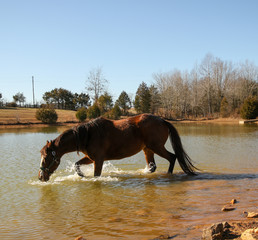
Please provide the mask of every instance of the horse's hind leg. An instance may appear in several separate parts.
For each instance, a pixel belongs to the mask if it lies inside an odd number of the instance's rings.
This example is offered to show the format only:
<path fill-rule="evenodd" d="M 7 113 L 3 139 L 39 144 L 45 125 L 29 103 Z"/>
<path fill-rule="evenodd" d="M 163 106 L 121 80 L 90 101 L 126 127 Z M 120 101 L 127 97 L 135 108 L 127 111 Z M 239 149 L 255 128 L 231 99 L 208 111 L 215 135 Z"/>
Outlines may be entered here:
<path fill-rule="evenodd" d="M 155 172 L 156 168 L 156 166 L 154 158 L 154 152 L 151 150 L 147 148 L 144 148 L 143 150 L 145 155 L 146 161 L 149 167 L 149 171 L 151 172 Z"/>
<path fill-rule="evenodd" d="M 93 163 L 92 159 L 91 161 L 86 155 L 85 157 L 75 163 L 75 169 L 78 175 L 82 177 L 84 177 L 84 175 L 80 168 L 81 165 L 85 165 Z"/>
<path fill-rule="evenodd" d="M 166 150 L 164 146 L 161 146 L 158 148 L 153 149 L 154 154 L 155 153 L 163 158 L 164 158 L 168 160 L 170 164 L 168 169 L 168 173 L 172 174 L 173 172 L 174 167 L 176 159 L 176 155 Z"/>

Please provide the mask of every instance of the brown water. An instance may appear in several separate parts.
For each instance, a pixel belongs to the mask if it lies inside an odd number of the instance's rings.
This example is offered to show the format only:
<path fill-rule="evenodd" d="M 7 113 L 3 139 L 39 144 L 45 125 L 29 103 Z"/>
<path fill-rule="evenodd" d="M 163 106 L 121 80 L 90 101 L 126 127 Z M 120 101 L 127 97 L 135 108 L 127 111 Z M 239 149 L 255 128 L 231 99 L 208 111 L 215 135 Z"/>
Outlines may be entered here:
<path fill-rule="evenodd" d="M 54 239 L 71 240 L 80 235 L 90 240 L 101 239 L 152 239 L 161 235 L 168 234 L 176 239 L 200 239 L 203 225 L 220 221 L 242 219 L 244 211 L 257 211 L 258 201 L 258 129 L 257 125 L 240 126 L 236 125 L 184 125 L 176 124 L 186 150 L 195 161 L 197 166 L 204 171 L 197 176 L 189 177 L 182 173 L 181 169 L 177 165 L 173 176 L 167 176 L 168 161 L 156 157 L 158 170 L 151 175 L 145 168 L 145 161 L 142 153 L 121 161 L 112 161 L 105 163 L 103 175 L 94 179 L 92 166 L 84 167 L 83 170 L 87 177 L 82 179 L 76 175 L 73 169 L 74 162 L 80 158 L 74 153 L 65 155 L 61 165 L 48 183 L 42 183 L 37 180 L 37 173 L 40 161 L 40 150 L 47 140 L 53 139 L 65 128 L 22 129 L 0 130 L 0 218 L 0 239 Z M 238 202 L 235 211 L 222 213 L 221 208 L 233 198 L 237 198 Z M 167 141 L 167 148 L 171 149 L 170 143 Z"/>

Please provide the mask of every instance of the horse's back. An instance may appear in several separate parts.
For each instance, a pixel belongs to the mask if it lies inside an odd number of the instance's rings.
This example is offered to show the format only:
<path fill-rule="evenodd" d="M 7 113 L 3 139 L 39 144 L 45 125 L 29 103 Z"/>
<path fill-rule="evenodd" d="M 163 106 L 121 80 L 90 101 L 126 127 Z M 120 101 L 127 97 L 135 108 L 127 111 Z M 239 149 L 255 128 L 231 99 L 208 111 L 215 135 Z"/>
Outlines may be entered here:
<path fill-rule="evenodd" d="M 167 127 L 164 120 L 161 118 L 157 116 L 150 114 L 141 114 L 135 116 L 129 117 L 125 119 L 117 120 L 111 120 L 104 118 L 100 117 L 88 124 L 86 125 L 90 125 L 95 128 L 95 127 L 101 130 L 105 133 L 111 132 L 112 134 L 117 135 L 115 134 L 130 135 L 130 132 L 131 133 L 138 136 L 143 135 L 155 135 L 158 133 L 163 134 L 164 132 L 167 133 L 168 131 Z"/>
<path fill-rule="evenodd" d="M 137 115 L 126 119 L 117 121 L 116 124 L 118 126 L 123 126 L 125 129 L 128 128 L 134 129 L 134 131 L 137 131 L 137 135 L 140 136 L 145 145 L 147 145 L 151 143 L 154 144 L 164 144 L 166 141 L 168 137 L 168 129 L 166 124 L 164 120 L 161 118 L 157 116 L 150 114 L 140 114 L 142 115 Z"/>

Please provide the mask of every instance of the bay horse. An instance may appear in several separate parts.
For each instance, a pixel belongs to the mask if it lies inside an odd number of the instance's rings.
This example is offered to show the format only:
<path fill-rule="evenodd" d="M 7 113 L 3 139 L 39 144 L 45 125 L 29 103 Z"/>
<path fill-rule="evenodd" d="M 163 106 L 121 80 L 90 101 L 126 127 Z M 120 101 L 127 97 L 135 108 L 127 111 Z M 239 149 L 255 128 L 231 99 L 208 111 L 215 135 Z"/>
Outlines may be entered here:
<path fill-rule="evenodd" d="M 143 150 L 150 172 L 156 171 L 156 166 L 154 158 L 154 153 L 169 161 L 168 173 L 172 174 L 176 159 L 178 159 L 179 165 L 186 174 L 195 176 L 197 168 L 193 165 L 191 160 L 183 148 L 180 137 L 175 127 L 167 121 L 157 116 L 147 114 L 139 115 L 120 120 L 109 120 L 101 117 L 87 123 L 80 124 L 73 128 L 65 131 L 52 141 L 48 142 L 41 150 L 41 159 L 40 168 L 38 176 L 39 180 L 44 181 L 48 181 L 51 174 L 58 168 L 62 156 L 67 153 L 77 151 L 77 153 L 82 152 L 85 156 L 75 163 L 75 169 L 79 176 L 84 176 L 80 168 L 81 165 L 94 164 L 94 176 L 100 176 L 102 171 L 103 162 L 107 160 L 116 160 L 131 156 Z M 174 153 L 168 152 L 164 146 L 169 135 Z"/>

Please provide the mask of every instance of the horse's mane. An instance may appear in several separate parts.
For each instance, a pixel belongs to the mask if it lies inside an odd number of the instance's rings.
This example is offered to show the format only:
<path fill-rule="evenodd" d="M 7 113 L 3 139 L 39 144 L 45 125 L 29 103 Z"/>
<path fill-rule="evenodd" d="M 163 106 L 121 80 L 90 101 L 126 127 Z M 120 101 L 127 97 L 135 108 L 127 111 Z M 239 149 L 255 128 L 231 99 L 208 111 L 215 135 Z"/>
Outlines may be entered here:
<path fill-rule="evenodd" d="M 94 131 L 94 135 L 99 135 L 100 139 L 101 138 L 104 131 L 105 125 L 111 123 L 112 125 L 111 121 L 102 117 L 100 117 L 86 123 L 82 123 L 72 128 L 65 131 L 61 134 L 55 139 L 54 140 L 55 145 L 58 146 L 66 139 L 67 139 L 72 136 L 73 136 L 76 141 L 77 149 L 77 153 L 82 147 L 86 147 L 89 138 L 92 132 L 93 133 Z M 105 124 L 102 123 L 106 122 L 105 123 Z"/>
<path fill-rule="evenodd" d="M 71 129 L 73 129 L 73 130 L 78 132 L 81 136 L 81 134 L 85 134 L 86 130 L 88 132 L 89 130 L 100 131 L 100 129 L 101 129 L 103 125 L 102 123 L 106 121 L 110 121 L 102 117 L 98 117 L 100 118 L 97 118 L 86 123 L 82 123 Z"/>

